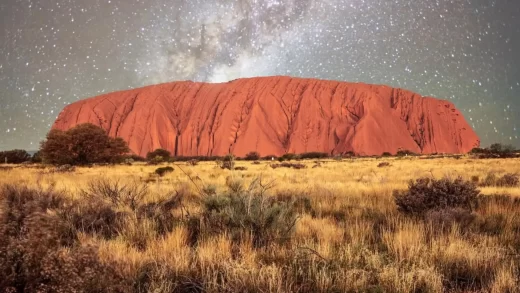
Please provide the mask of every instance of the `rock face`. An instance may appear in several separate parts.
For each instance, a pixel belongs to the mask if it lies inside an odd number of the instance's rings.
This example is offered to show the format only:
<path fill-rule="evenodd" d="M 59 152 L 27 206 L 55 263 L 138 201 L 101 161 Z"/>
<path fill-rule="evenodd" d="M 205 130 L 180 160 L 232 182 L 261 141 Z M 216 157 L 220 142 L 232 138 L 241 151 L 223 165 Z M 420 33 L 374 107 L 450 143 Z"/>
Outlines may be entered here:
<path fill-rule="evenodd" d="M 144 156 L 150 151 L 160 148 L 166 149 L 176 156 L 203 156 L 233 154 L 240 156 L 255 150 L 262 155 L 281 155 L 285 153 L 324 152 L 335 154 L 351 152 L 362 155 L 379 155 L 385 152 L 395 153 L 401 149 L 421 153 L 464 153 L 480 145 L 479 138 L 452 103 L 385 86 L 276 76 L 234 80 L 226 83 L 216 84 L 189 82 L 174 82 L 108 94 L 80 101 L 67 106 L 60 114 L 52 128 L 65 130 L 81 123 L 91 123 L 103 127 L 112 136 L 119 136 L 126 140 L 134 153 Z"/>

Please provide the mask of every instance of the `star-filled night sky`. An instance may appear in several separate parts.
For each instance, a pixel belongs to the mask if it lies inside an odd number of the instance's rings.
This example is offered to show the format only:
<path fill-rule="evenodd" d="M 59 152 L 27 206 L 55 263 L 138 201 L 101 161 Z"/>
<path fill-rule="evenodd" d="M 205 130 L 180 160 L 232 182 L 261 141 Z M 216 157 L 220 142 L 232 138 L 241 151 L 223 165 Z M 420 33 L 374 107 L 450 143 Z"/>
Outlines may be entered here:
<path fill-rule="evenodd" d="M 381 84 L 404 88 L 423 94 L 452 101 L 464 114 L 481 138 L 483 146 L 496 142 L 520 146 L 520 2 L 515 0 L 215 0 L 1 0 L 0 5 L 0 104 L 0 150 L 18 148 L 35 150 L 64 106 L 84 98 L 113 91 L 178 80 L 221 82 L 243 77 L 281 75 Z"/>

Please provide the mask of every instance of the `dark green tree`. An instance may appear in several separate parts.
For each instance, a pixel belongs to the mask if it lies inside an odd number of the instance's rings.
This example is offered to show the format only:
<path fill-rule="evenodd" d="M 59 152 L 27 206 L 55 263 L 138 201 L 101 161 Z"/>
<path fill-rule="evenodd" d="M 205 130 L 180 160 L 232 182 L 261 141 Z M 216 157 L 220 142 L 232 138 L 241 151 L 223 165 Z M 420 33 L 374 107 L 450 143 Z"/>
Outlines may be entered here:
<path fill-rule="evenodd" d="M 19 164 L 28 161 L 30 161 L 31 157 L 29 153 L 28 154 L 26 150 L 17 149 L 13 150 L 0 152 L 0 163 Z"/>
<path fill-rule="evenodd" d="M 151 152 L 150 152 L 146 155 L 146 159 L 149 161 L 156 159 L 156 157 L 160 157 L 164 160 L 168 161 L 171 155 L 172 154 L 168 151 L 164 149 L 157 149 Z"/>
<path fill-rule="evenodd" d="M 49 132 L 45 141 L 42 142 L 40 152 L 44 162 L 52 164 L 66 164 L 81 165 L 95 163 L 111 163 L 118 162 L 123 155 L 129 152 L 128 146 L 124 140 L 120 138 L 113 138 L 107 135 L 104 129 L 88 123 L 86 124 L 80 124 L 66 131 L 54 129 Z"/>

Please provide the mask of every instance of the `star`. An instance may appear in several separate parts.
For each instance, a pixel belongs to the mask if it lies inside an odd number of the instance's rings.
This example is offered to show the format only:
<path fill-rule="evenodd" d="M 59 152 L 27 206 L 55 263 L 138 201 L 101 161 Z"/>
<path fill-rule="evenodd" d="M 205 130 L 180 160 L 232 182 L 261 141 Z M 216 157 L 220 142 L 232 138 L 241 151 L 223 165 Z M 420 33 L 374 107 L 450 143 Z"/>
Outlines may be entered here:
<path fill-rule="evenodd" d="M 63 107 L 81 99 L 108 92 L 179 80 L 223 82 L 243 77 L 281 75 L 381 84 L 404 88 L 424 95 L 449 100 L 457 106 L 479 135 L 484 146 L 503 141 L 520 147 L 518 128 L 520 124 L 520 38 L 520 5 L 514 1 L 466 1 L 444 0 L 435 1 L 339 0 L 320 1 L 312 0 L 253 0 L 221 1 L 199 0 L 101 1 L 89 2 L 77 0 L 59 2 L 4 0 L 0 7 L 2 45 L 0 49 L 0 129 L 6 129 L 0 141 L 0 149 L 34 148 L 33 142 L 42 140 Z"/>

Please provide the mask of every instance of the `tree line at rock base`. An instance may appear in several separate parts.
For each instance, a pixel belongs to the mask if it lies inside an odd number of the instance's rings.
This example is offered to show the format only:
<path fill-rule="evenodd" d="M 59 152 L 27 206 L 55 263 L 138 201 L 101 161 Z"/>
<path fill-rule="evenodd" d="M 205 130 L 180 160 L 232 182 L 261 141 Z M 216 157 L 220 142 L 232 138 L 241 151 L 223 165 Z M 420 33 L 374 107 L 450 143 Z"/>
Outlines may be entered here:
<path fill-rule="evenodd" d="M 31 156 L 27 151 L 18 149 L 0 152 L 0 163 L 18 164 L 25 163 L 43 163 L 57 165 L 86 165 L 98 163 L 116 164 L 123 163 L 130 163 L 136 161 L 145 161 L 151 164 L 159 164 L 165 162 L 188 162 L 192 164 L 201 161 L 227 161 L 230 156 L 235 160 L 257 161 L 264 160 L 276 160 L 281 162 L 294 160 L 317 159 L 334 159 L 363 157 L 352 152 L 340 154 L 332 154 L 321 152 L 308 152 L 299 154 L 287 153 L 281 156 L 269 155 L 262 155 L 255 151 L 250 152 L 243 157 L 236 157 L 232 154 L 225 156 L 172 156 L 169 151 L 162 149 L 157 149 L 147 154 L 145 158 L 130 153 L 127 143 L 120 137 L 113 138 L 107 135 L 105 130 L 92 124 L 87 123 L 78 125 L 66 131 L 54 129 L 48 133 L 45 140 L 41 143 L 40 150 Z M 473 158 L 481 159 L 494 158 L 509 158 L 520 157 L 520 151 L 509 145 L 504 145 L 496 143 L 487 148 L 475 148 L 468 154 Z M 400 150 L 394 154 L 385 152 L 379 156 L 370 157 L 397 157 L 416 156 L 420 155 L 407 150 Z M 442 154 L 431 154 L 430 157 L 447 156 Z"/>

